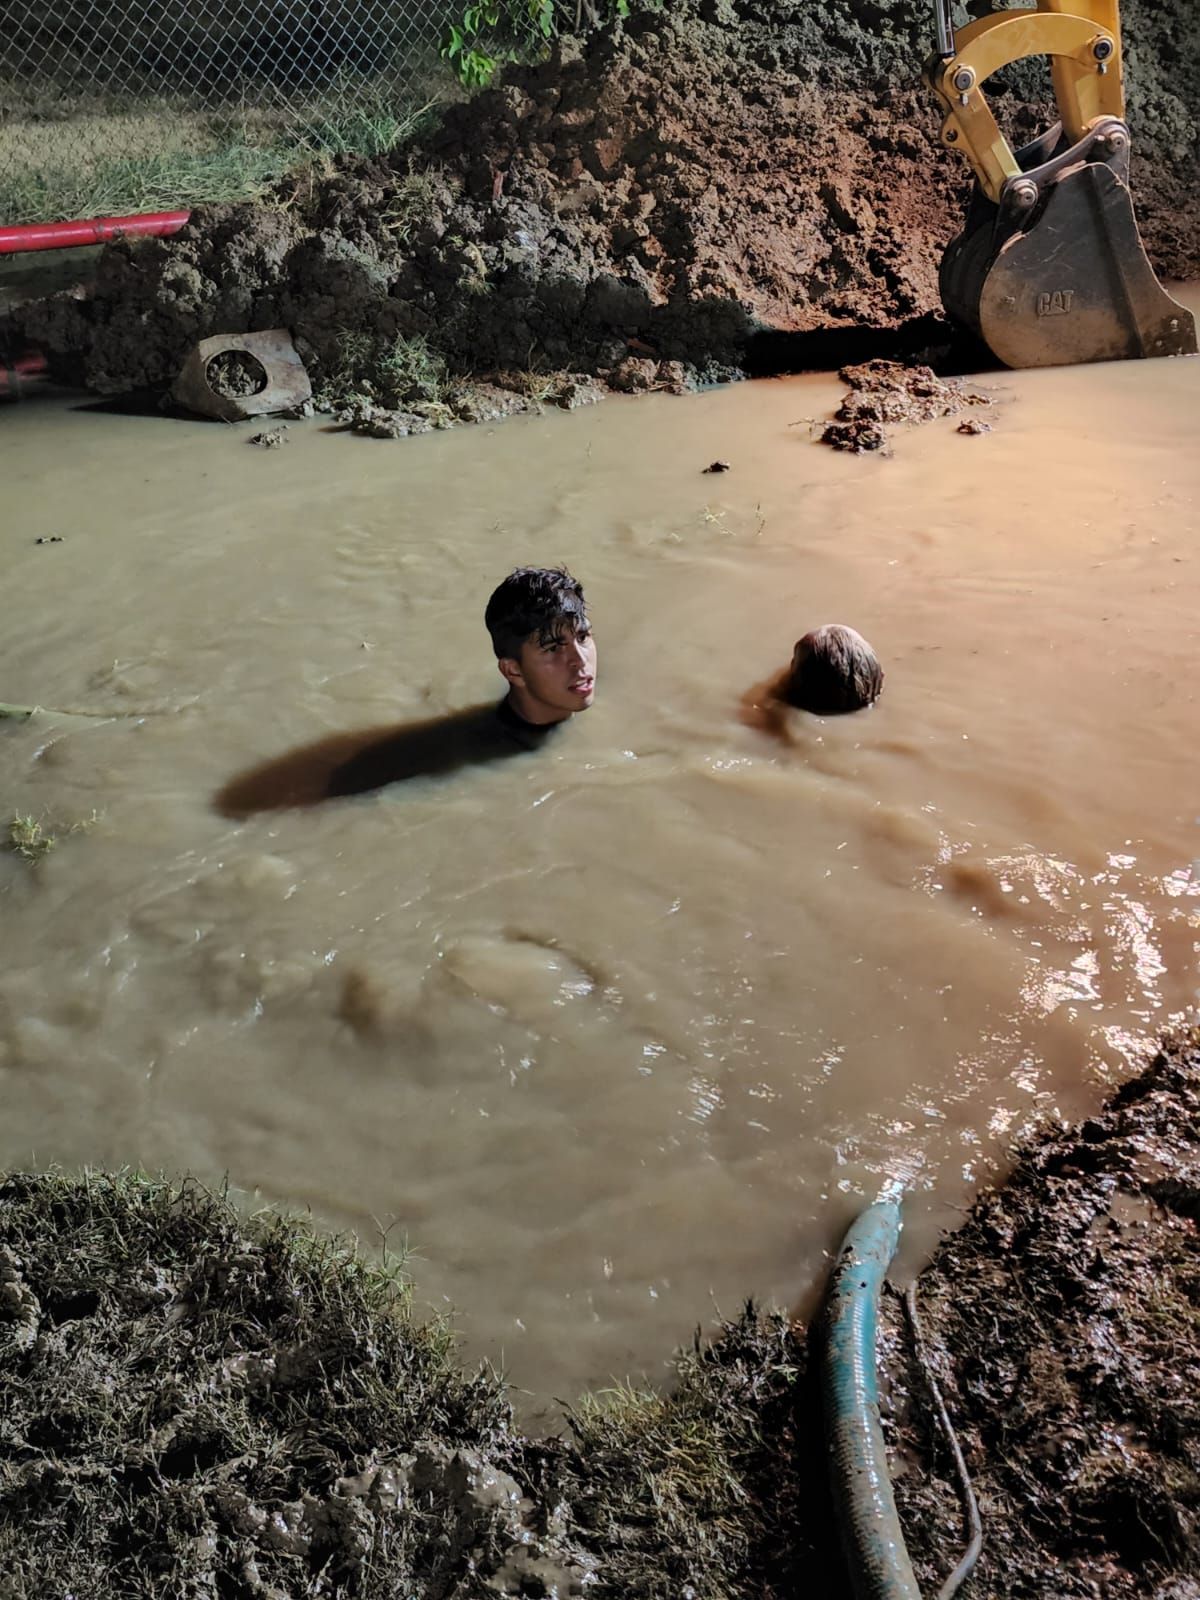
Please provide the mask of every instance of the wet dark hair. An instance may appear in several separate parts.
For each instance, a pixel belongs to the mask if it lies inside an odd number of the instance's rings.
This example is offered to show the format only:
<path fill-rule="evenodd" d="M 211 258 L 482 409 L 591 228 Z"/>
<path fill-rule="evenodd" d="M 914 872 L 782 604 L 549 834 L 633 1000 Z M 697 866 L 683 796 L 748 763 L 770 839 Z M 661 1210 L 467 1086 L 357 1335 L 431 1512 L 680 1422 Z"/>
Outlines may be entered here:
<path fill-rule="evenodd" d="M 784 696 L 791 704 L 819 715 L 829 715 L 856 711 L 872 704 L 882 690 L 884 675 L 878 659 L 869 643 L 852 628 L 830 623 L 808 633 L 796 644 Z"/>
<path fill-rule="evenodd" d="M 522 567 L 512 572 L 493 592 L 486 607 L 485 620 L 497 658 L 516 658 L 523 643 L 535 636 L 541 645 L 548 645 L 568 632 L 576 636 L 589 626 L 582 586 L 564 567 L 552 569 Z"/>

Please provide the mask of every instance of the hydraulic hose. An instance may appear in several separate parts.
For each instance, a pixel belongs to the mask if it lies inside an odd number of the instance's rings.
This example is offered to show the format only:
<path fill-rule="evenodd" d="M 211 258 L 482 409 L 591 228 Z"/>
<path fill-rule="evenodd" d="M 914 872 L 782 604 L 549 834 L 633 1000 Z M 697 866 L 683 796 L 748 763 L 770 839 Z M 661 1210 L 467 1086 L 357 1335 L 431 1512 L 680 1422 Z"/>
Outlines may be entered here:
<path fill-rule="evenodd" d="M 935 22 L 938 54 L 944 60 L 952 59 L 957 52 L 952 11 L 952 0 L 935 0 Z"/>
<path fill-rule="evenodd" d="M 876 1366 L 876 1341 L 879 1299 L 885 1274 L 897 1247 L 901 1226 L 900 1203 L 890 1200 L 868 1206 L 849 1229 L 837 1261 L 826 1302 L 825 1341 L 821 1379 L 825 1434 L 831 1460 L 834 1506 L 855 1600 L 922 1600 L 908 1555 L 892 1492 L 880 1419 Z"/>

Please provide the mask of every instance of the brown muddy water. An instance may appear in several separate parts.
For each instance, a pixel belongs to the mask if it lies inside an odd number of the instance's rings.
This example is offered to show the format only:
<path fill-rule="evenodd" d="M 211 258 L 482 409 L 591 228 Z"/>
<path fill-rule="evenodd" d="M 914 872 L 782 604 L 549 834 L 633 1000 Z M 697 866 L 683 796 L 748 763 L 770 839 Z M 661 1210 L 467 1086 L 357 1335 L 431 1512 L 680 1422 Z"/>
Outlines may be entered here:
<path fill-rule="evenodd" d="M 907 1264 L 914 1266 L 1035 1114 L 1080 1114 L 1136 1059 L 1142 1038 L 1197 1002 L 1199 926 L 1197 360 L 997 375 L 993 433 L 963 438 L 952 419 L 899 435 L 893 460 L 835 455 L 811 439 L 841 390 L 831 377 L 765 381 L 682 399 L 656 396 L 390 444 L 292 424 L 285 449 L 248 449 L 247 428 L 124 416 L 43 398 L 0 415 L 3 582 L 0 699 L 144 716 L 0 724 L 1 804 L 59 827 L 97 816 L 38 864 L 0 859 L 0 1164 L 129 1163 L 201 1174 L 371 1237 L 412 1243 L 421 1298 L 458 1307 L 468 1352 L 501 1362 L 537 1412 L 614 1377 L 659 1378 L 672 1345 L 747 1295 L 808 1305 L 844 1224 L 886 1184 L 909 1186 Z M 335 734 L 359 734 L 484 703 L 501 689 L 480 617 L 491 586 L 515 563 L 562 561 L 586 581 L 600 653 L 597 703 L 537 753 L 376 793 L 230 820 L 216 798 L 241 773 Z M 883 657 L 888 683 L 874 710 L 840 721 L 788 713 L 773 733 L 753 708 L 802 631 L 830 619 L 859 627 Z"/>

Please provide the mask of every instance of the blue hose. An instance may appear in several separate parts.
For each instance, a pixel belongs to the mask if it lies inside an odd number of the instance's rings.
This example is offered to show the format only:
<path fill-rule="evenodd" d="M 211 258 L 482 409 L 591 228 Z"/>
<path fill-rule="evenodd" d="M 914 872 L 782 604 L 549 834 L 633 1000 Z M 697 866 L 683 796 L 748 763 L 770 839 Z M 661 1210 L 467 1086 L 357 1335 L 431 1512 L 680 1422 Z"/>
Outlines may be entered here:
<path fill-rule="evenodd" d="M 921 1600 L 920 1591 L 910 1563 L 892 1493 L 880 1420 L 876 1367 L 876 1339 L 879 1298 L 883 1280 L 896 1249 L 902 1225 L 898 1201 L 880 1201 L 867 1208 L 847 1231 L 826 1299 L 826 1327 L 821 1382 L 826 1440 L 831 1459 L 834 1505 L 855 1600 Z"/>

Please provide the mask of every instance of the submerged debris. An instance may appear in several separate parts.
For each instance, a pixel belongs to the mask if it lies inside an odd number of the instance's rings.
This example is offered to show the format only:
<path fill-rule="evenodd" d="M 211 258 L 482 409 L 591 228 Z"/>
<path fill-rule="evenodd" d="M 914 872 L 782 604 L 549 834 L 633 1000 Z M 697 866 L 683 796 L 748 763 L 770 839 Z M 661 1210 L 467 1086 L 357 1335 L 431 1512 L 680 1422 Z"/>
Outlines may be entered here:
<path fill-rule="evenodd" d="M 283 424 L 276 427 L 251 435 L 248 439 L 247 443 L 266 449 L 274 449 L 288 443 L 290 439 L 287 424 Z"/>
<path fill-rule="evenodd" d="M 888 429 L 898 424 L 923 422 L 957 413 L 966 408 L 993 404 L 989 396 L 968 390 L 953 380 L 942 380 L 927 366 L 907 366 L 899 361 L 875 360 L 843 368 L 838 375 L 850 387 L 833 419 L 826 424 L 820 438 L 835 449 L 854 452 L 891 450 Z M 968 431 L 982 431 L 985 425 L 962 425 Z"/>

